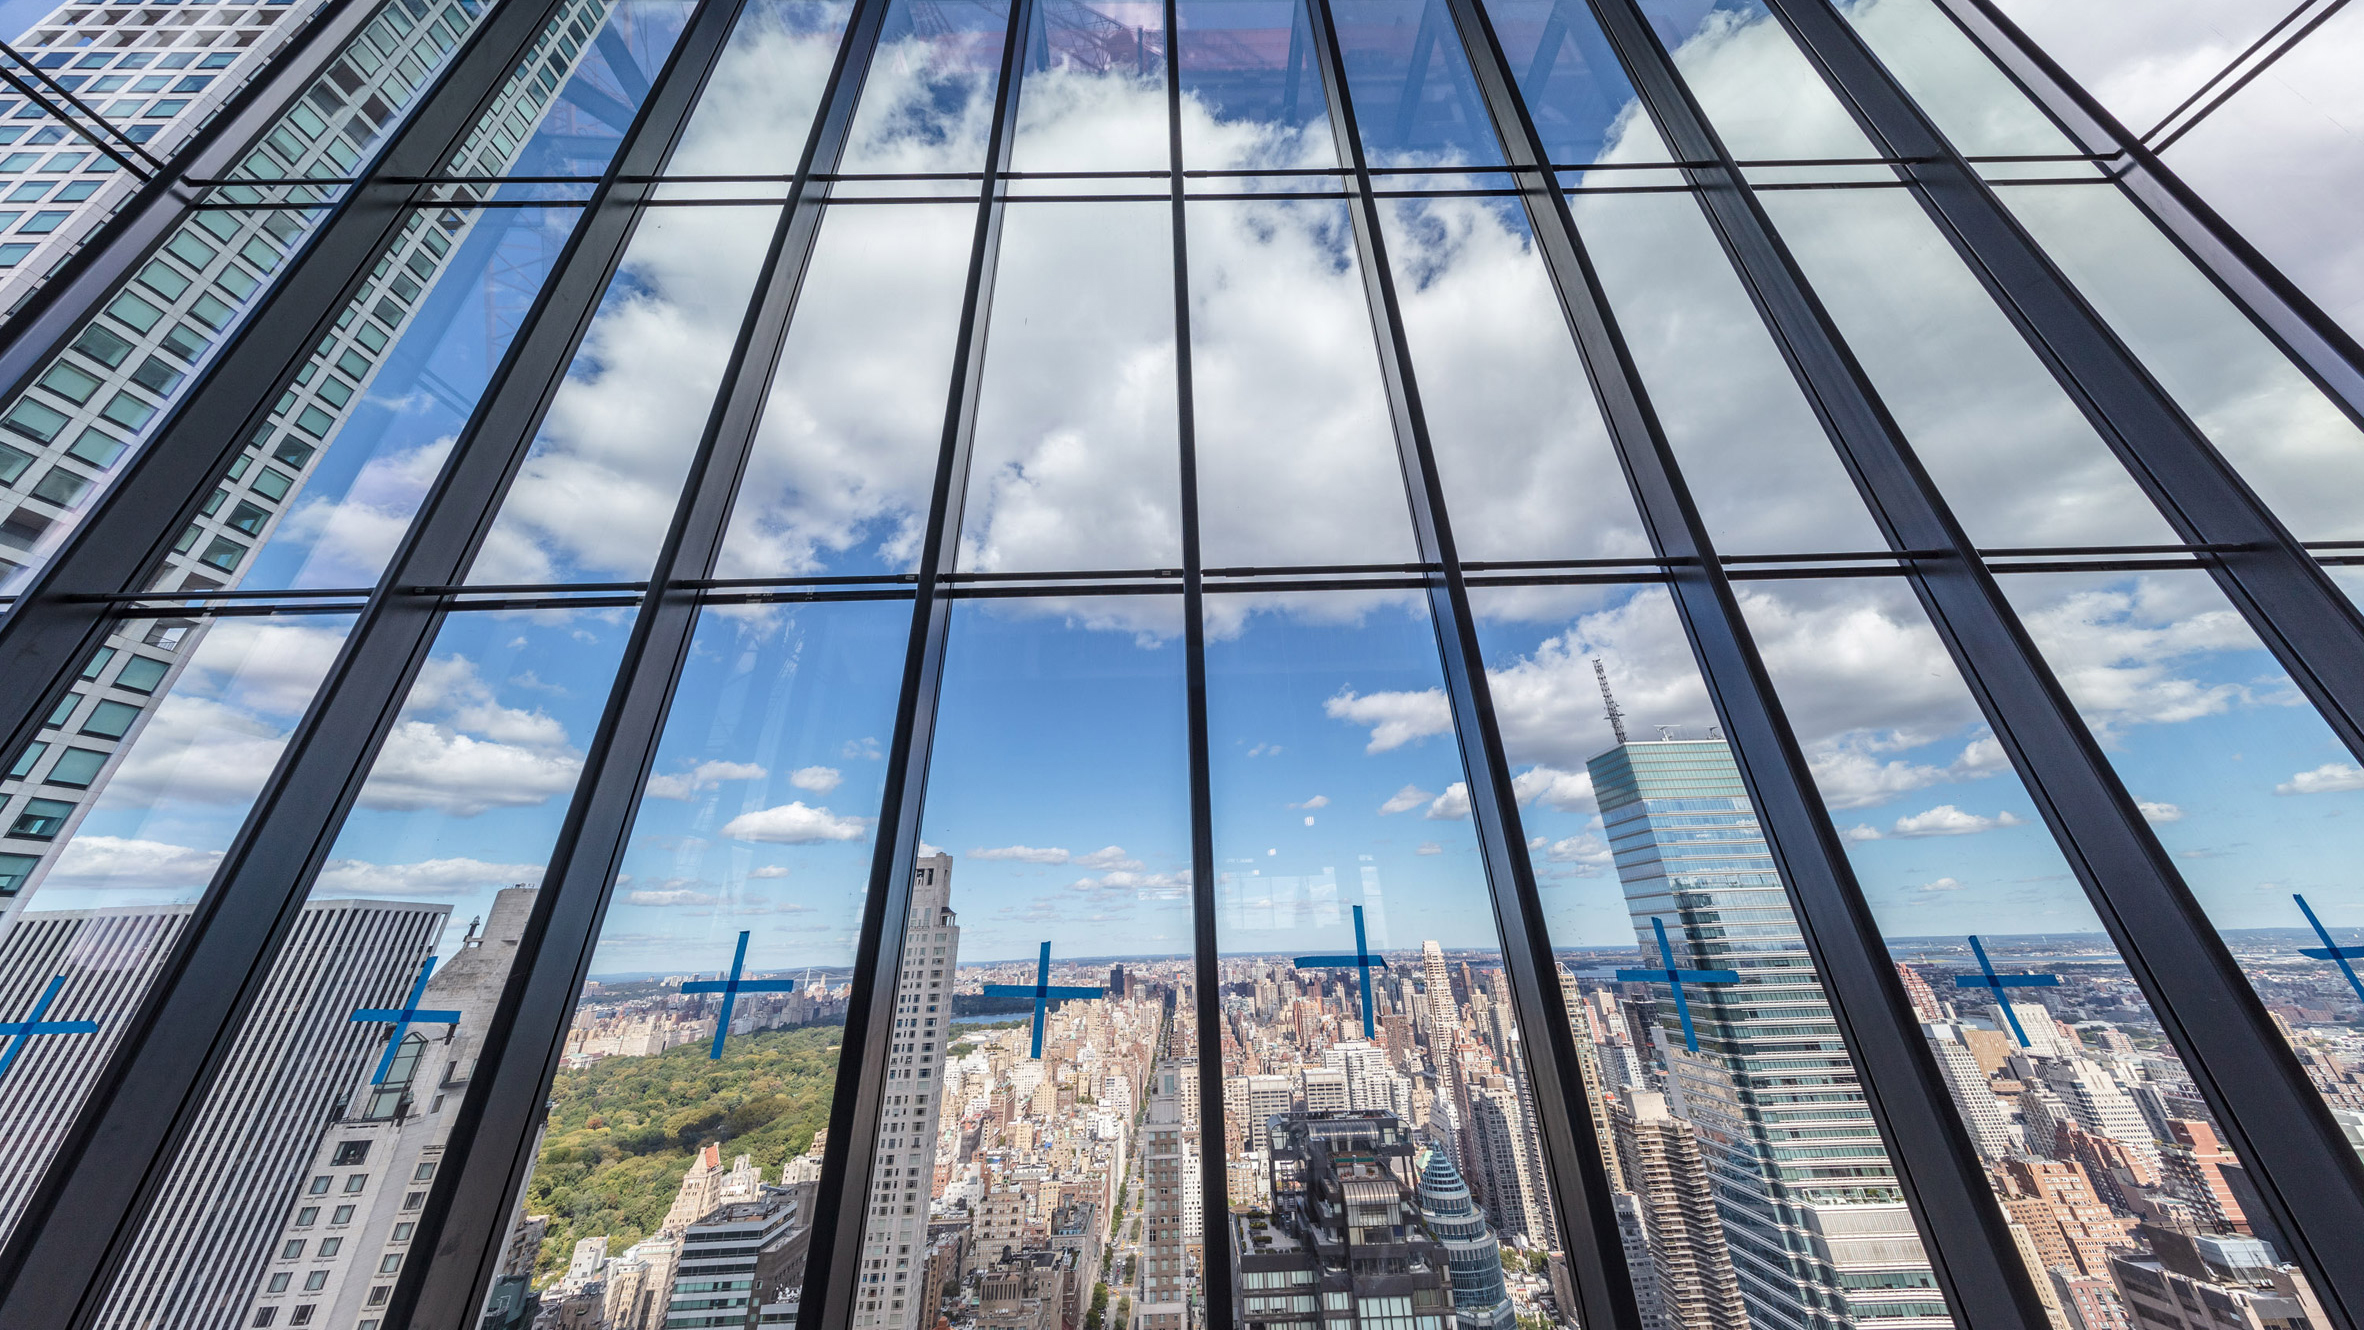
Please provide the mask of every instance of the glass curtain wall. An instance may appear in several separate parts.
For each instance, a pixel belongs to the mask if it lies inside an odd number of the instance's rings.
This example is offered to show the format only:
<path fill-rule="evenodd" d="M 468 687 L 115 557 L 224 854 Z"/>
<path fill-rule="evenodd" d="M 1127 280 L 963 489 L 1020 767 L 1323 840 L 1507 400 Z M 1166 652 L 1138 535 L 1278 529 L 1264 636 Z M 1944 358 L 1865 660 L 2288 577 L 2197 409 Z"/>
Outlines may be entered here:
<path fill-rule="evenodd" d="M 2359 774 L 2364 667 L 2323 624 L 2364 630 L 2337 576 L 2360 445 L 2351 404 L 2304 374 L 1926 0 L 1596 0 L 579 0 L 534 11 L 387 9 L 431 47 L 396 97 L 334 70 L 289 102 L 248 161 L 41 356 L 0 413 L 0 662 L 23 662 L 0 709 L 0 1194 L 0 1310 L 72 1304 L 88 1325 L 1116 1330 L 1509 1330 L 1545 1324 L 1643 1330 L 2150 1330 L 2199 1300 L 2261 1325 L 2353 1326 L 2350 1206 L 2364 1202 L 2364 898 L 2337 870 Z M 2190 472 L 2154 466 L 2057 337 L 2064 306 L 2277 540 L 2272 576 L 2187 532 Z M 1868 111 L 1885 87 L 1926 120 L 1997 230 L 1970 226 Z M 2014 236 L 2056 266 L 2001 280 L 1979 258 Z M 474 60 L 498 78 L 435 86 L 429 66 Z"/>

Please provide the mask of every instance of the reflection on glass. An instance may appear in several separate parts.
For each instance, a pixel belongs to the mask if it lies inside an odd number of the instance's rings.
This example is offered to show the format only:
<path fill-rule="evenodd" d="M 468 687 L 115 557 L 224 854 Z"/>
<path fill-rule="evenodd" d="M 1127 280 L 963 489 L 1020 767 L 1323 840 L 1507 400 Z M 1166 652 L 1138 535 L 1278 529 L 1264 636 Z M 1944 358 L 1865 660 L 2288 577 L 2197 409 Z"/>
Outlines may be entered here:
<path fill-rule="evenodd" d="M 1761 197 L 1852 349 L 1970 538 L 1984 547 L 2174 542 L 2174 533 L 1910 195 L 1889 191 L 1790 191 Z"/>
<path fill-rule="evenodd" d="M 1401 319 L 1412 352 L 1433 453 L 1449 500 L 1458 551 L 1465 560 L 1648 557 L 1650 553 L 1564 316 L 1533 246 L 1524 215 L 1499 200 L 1390 200 L 1382 209 Z"/>
<path fill-rule="evenodd" d="M 456 150 L 446 167 L 450 175 L 598 175 L 613 157 L 695 7 L 686 0 L 585 0 L 583 11 L 546 28 L 551 49 L 534 74 L 520 85 L 515 105 L 488 119 Z M 549 186 L 501 186 L 500 193 L 511 197 Z"/>
<path fill-rule="evenodd" d="M 1182 128 L 1185 166 L 1197 170 L 1334 168 L 1338 162 L 1303 0 L 1181 0 L 1178 54 L 1183 93 Z M 1232 189 L 1232 183 L 1215 183 L 1210 188 Z"/>
<path fill-rule="evenodd" d="M 1191 1323 L 1200 1263 L 1198 1111 L 1182 650 L 1178 643 L 1061 624 L 1055 605 L 975 600 L 955 609 L 895 1013 L 857 1285 L 853 1325 L 899 1329 L 1039 1315 L 1047 1323 L 1097 1307 L 1100 1324 L 1181 1330 Z"/>
<path fill-rule="evenodd" d="M 2364 536 L 2364 518 L 2352 498 L 2364 489 L 2364 440 L 2357 427 L 2118 191 L 2065 187 L 2016 187 L 1999 195 L 2170 394 L 2300 540 L 2352 540 Z"/>
<path fill-rule="evenodd" d="M 1224 567 L 1408 562 L 1416 559 L 1396 445 L 1345 203 L 1277 200 L 1270 202 L 1202 202 L 1189 205 L 1193 405 L 1203 564 Z"/>
<path fill-rule="evenodd" d="M 1224 1023 L 1225 1155 L 1236 1304 L 1242 1324 L 1264 1330 L 1347 1308 L 1434 1330 L 1447 1324 L 1504 1329 L 1539 1318 L 1574 1324 L 1532 1092 L 1444 700 L 1433 626 L 1417 605 L 1380 605 L 1309 595 L 1256 597 L 1226 614 L 1246 627 L 1208 646 L 1208 697 Z"/>
<path fill-rule="evenodd" d="M 1487 591 L 1474 608 L 1502 618 L 1481 632 L 1516 777 L 1578 1049 L 1590 1082 L 1595 1129 L 1614 1146 L 1611 1175 L 1630 1250 L 1648 1250 L 1652 1268 L 1636 1277 L 1645 1312 L 1692 1330 L 1863 1323 L 1928 1329 L 1952 1324 L 1730 749 L 1717 729 L 1670 600 L 1661 589 L 1597 592 L 1565 602 L 1556 616 Z"/>
<path fill-rule="evenodd" d="M 836 0 L 759 0 L 744 9 L 666 168 L 668 175 L 759 175 L 793 173 L 806 146 L 809 126 L 822 97 L 850 9 Z M 755 190 L 743 184 L 711 186 L 706 192 L 714 197 L 748 197 Z"/>
<path fill-rule="evenodd" d="M 1502 157 L 1446 4 L 1433 0 L 1332 0 L 1331 6 L 1365 156 L 1373 166 L 1488 166 L 1501 164 Z"/>
<path fill-rule="evenodd" d="M 0 1168 L 0 1231 L 12 1226 L 51 1154 L 175 941 L 352 625 L 346 615 L 199 621 L 178 619 L 127 621 L 111 639 L 132 646 L 101 648 L 52 718 L 57 732 L 12 758 L 0 787 L 0 954 L 0 1022 L 94 1022 L 93 1032 L 63 1030 L 10 1039 L 17 1052 L 0 1071 L 0 1129 L 13 1144 Z"/>
<path fill-rule="evenodd" d="M 2364 894 L 2350 868 L 2355 839 L 2350 830 L 2364 773 L 2204 572 L 2014 575 L 2001 580 L 2004 589 L 2192 891 L 2338 1116 L 2364 1128 L 2364 1070 L 2358 1070 L 2364 1004 L 2338 963 L 2301 953 L 2364 942 Z"/>
<path fill-rule="evenodd" d="M 1181 564 L 1170 212 L 1153 204 L 1010 204 L 1003 224 L 989 340 L 979 391 L 969 493 L 963 515 L 962 566 L 981 571 L 1174 568 Z"/>
<path fill-rule="evenodd" d="M 1886 547 L 1789 369 L 1694 201 L 1678 195 L 1576 195 L 1570 204 L 1658 416 L 1709 531 L 1722 554 L 1879 549 Z"/>
<path fill-rule="evenodd" d="M 1067 3 L 1039 5 L 1018 111 L 1011 166 L 1016 171 L 1165 171 L 1170 167 L 1162 6 L 1142 0 L 1117 0 L 1097 4 Z M 1036 192 L 1067 193 L 1124 192 L 1137 189 L 1164 194 L 1165 179 L 1130 183 L 1113 180 L 1046 182 Z"/>
<path fill-rule="evenodd" d="M 1746 609 L 1798 732 L 1961 1121 L 1979 1152 L 2041 1300 L 2074 1324 L 2150 1322 L 2173 1303 L 2319 1305 L 2259 1209 L 2246 1167 L 2229 1151 L 2208 1105 L 2113 945 L 1908 589 L 1888 583 L 1772 582 L 1746 596 Z M 1855 654 L 1788 646 L 1848 636 L 1880 648 Z M 2147 801 L 2144 812 L 2160 825 L 2180 820 L 2181 809 Z"/>
<path fill-rule="evenodd" d="M 239 1030 L 172 1166 L 175 1183 L 145 1216 L 111 1288 L 101 1322 L 126 1325 L 355 1324 L 389 1295 L 476 1061 L 611 682 L 627 626 L 597 612 L 526 617 L 479 612 L 448 618 L 382 747 L 244 1027 Z"/>
<path fill-rule="evenodd" d="M 1727 150 L 1738 160 L 1874 157 L 1877 151 L 1761 0 L 1640 0 L 1640 5 Z"/>
<path fill-rule="evenodd" d="M 834 210 L 824 225 L 803 282 L 721 553 L 719 577 L 903 572 L 916 565 L 943 432 L 952 356 L 976 218 L 969 207 L 910 205 Z"/>
<path fill-rule="evenodd" d="M 468 575 L 471 585 L 497 585 L 532 582 L 634 580 L 647 576 L 673 517 L 679 488 L 704 430 L 779 213 L 773 207 L 720 207 L 659 209 L 642 220 Z"/>
<path fill-rule="evenodd" d="M 1564 165 L 1597 162 L 1663 161 L 1670 157 L 1587 6 L 1567 0 L 1499 0 L 1484 7 L 1551 162 Z M 1594 184 L 1640 183 L 1628 172 L 1594 178 Z M 1572 173 L 1567 183 L 1577 183 L 1581 173 Z"/>
<path fill-rule="evenodd" d="M 897 670 L 910 612 L 903 604 L 855 604 L 792 611 L 710 610 L 699 626 L 570 1029 L 539 1151 L 491 1305 L 515 1305 L 534 1292 L 545 1307 L 618 1330 L 659 1330 L 675 1314 L 700 1310 L 736 1324 L 792 1325 L 817 1202 L 817 1184 L 871 849 Z"/>
<path fill-rule="evenodd" d="M 1838 7 L 1878 57 L 1932 119 L 1957 151 L 1971 155 L 2074 154 L 2078 148 L 1929 0 L 1847 0 Z M 2068 163 L 2019 164 L 2014 174 L 2056 176 L 2072 173 Z"/>
<path fill-rule="evenodd" d="M 885 18 L 878 49 L 872 58 L 840 170 L 849 173 L 976 172 L 983 168 L 1009 14 L 1006 0 L 894 0 Z M 966 193 L 956 181 L 923 181 L 901 185 L 871 182 L 842 186 L 839 193 Z"/>

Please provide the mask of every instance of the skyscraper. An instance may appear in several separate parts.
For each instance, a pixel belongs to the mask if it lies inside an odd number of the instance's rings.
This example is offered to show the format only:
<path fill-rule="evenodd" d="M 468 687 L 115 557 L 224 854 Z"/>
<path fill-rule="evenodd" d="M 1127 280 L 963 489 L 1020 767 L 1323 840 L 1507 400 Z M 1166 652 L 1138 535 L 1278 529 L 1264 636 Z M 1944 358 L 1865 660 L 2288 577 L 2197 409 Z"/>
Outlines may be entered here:
<path fill-rule="evenodd" d="M 1417 1191 L 1420 1213 L 1430 1232 L 1443 1244 L 1452 1282 L 1452 1292 L 1457 1324 L 1464 1330 L 1508 1330 L 1516 1320 L 1506 1289 L 1499 1242 L 1447 1154 L 1432 1147 L 1419 1158 Z"/>
<path fill-rule="evenodd" d="M 1423 941 L 1421 950 L 1422 978 L 1431 1040 L 1447 1039 L 1459 1024 L 1448 969 L 1439 943 L 1434 940 Z"/>
<path fill-rule="evenodd" d="M 1423 1224 L 1413 1171 L 1414 1141 L 1393 1113 L 1291 1114 L 1276 1122 L 1267 1179 L 1273 1207 L 1229 1215 L 1236 1304 L 1242 1325 L 1251 1330 L 1301 1321 L 1327 1308 L 1331 1330 L 1442 1330 L 1454 1310 L 1453 1283 L 1444 1246 Z"/>
<path fill-rule="evenodd" d="M 1710 1177 L 1692 1125 L 1668 1112 L 1664 1095 L 1633 1091 L 1613 1107 L 1615 1144 L 1627 1183 L 1639 1200 L 1648 1254 L 1647 1276 L 1651 1285 L 1644 1301 L 1671 1330 L 1746 1330 L 1749 1323 L 1716 1207 Z M 1637 1283 L 1646 1276 L 1636 1270 Z"/>
<path fill-rule="evenodd" d="M 1195 1060 L 1166 1059 L 1158 1064 L 1150 1090 L 1143 1130 L 1140 1264 L 1134 1314 L 1142 1330 L 1183 1330 L 1189 1324 L 1187 1247 L 1193 1234 L 1184 1222 L 1193 1145 L 1181 1113 L 1183 1097 L 1196 1093 Z"/>
<path fill-rule="evenodd" d="M 1884 1154 L 1865 1147 L 1878 1133 L 1819 982 L 1800 962 L 1805 946 L 1730 751 L 1721 739 L 1619 744 L 1587 764 L 1646 967 L 1661 968 L 1656 936 L 1662 927 L 1677 967 L 1737 971 L 1737 985 L 1688 984 L 1685 991 L 1700 1052 L 1689 1053 L 1672 1003 L 1660 1003 L 1659 1045 L 1669 1066 L 1669 1106 L 1698 1130 L 1747 1315 L 1762 1330 L 1809 1330 L 1876 1314 L 1885 1330 L 1939 1330 L 1948 1323 L 1911 1220 Z M 1746 932 L 1722 926 L 1732 916 L 1750 920 Z M 1819 1248 L 1834 1253 L 1827 1263 L 1804 1255 Z"/>
<path fill-rule="evenodd" d="M 862 1260 L 862 1284 L 855 1308 L 855 1325 L 863 1330 L 910 1330 L 933 1312 L 921 1306 L 928 1252 L 926 1225 L 941 1104 L 942 1053 L 952 1021 L 951 984 L 958 962 L 960 928 L 949 904 L 952 857 L 942 852 L 916 860 L 895 1014 L 896 1041 L 888 1057 L 887 1087 Z"/>

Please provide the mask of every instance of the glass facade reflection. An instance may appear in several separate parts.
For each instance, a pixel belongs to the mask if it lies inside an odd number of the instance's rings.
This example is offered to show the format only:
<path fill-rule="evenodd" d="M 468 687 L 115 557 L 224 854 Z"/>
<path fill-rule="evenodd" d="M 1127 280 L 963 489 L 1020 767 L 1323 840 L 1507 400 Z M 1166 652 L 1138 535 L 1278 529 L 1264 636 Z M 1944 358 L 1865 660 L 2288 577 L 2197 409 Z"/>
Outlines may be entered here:
<path fill-rule="evenodd" d="M 2109 153 L 1977 0 L 514 0 L 393 3 L 312 59 L 258 34 L 222 177 L 88 231 L 0 349 L 0 1067 L 0 1322 L 149 1330 L 708 1330 L 2356 1330 L 2364 1285 L 2364 909 L 2342 854 L 2364 763 L 2364 627 L 2348 567 L 2364 358 L 2250 250 L 2192 243 L 2193 204 Z"/>

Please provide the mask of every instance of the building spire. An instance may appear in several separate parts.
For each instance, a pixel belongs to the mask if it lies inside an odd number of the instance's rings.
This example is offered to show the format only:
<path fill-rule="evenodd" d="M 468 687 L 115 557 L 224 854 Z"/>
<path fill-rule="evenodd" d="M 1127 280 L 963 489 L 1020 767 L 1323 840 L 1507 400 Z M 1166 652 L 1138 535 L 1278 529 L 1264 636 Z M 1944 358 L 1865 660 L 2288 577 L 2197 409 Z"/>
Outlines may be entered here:
<path fill-rule="evenodd" d="M 1602 661 L 1599 657 L 1593 657 L 1592 664 L 1605 704 L 1605 716 L 1609 722 L 1616 740 L 1621 745 L 1628 741 L 1624 725 L 1624 717 L 1614 698 Z"/>

